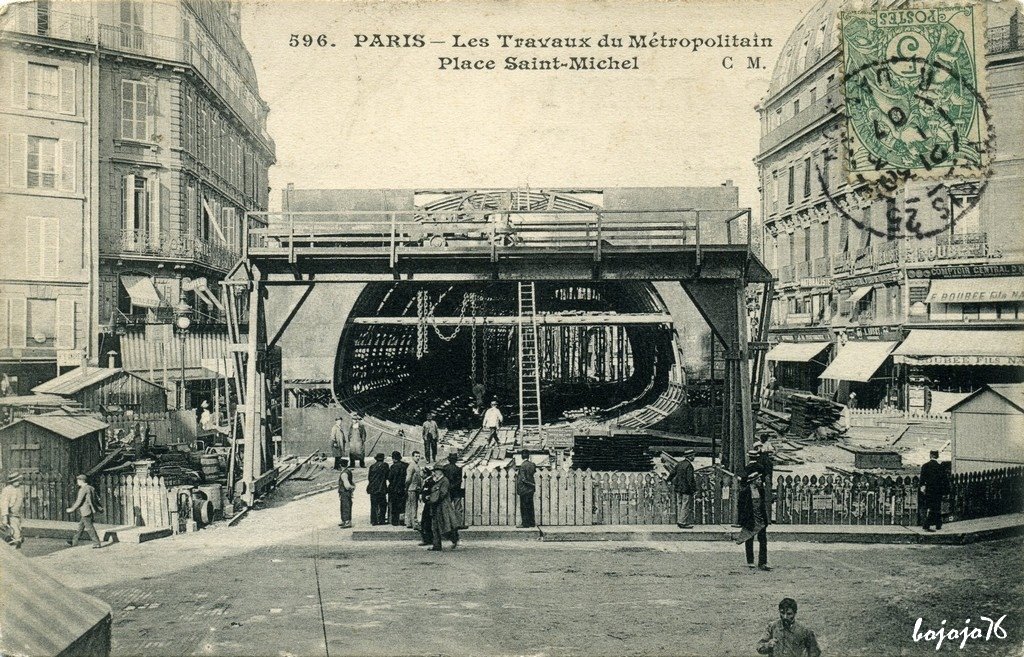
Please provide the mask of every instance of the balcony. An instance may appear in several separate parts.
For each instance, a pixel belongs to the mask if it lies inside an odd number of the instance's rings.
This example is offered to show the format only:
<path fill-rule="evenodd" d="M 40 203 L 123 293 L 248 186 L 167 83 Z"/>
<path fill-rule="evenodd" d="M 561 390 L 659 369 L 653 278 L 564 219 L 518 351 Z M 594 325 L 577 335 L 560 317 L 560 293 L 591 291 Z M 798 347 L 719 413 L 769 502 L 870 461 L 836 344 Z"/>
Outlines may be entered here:
<path fill-rule="evenodd" d="M 183 44 L 177 39 L 154 34 L 129 26 L 100 25 L 99 38 L 100 46 L 107 49 L 117 51 L 164 60 L 177 61 L 183 61 Z"/>
<path fill-rule="evenodd" d="M 780 282 L 785 283 L 791 283 L 795 280 L 794 277 L 794 267 L 791 265 L 786 265 L 779 268 L 779 278 Z"/>
<path fill-rule="evenodd" d="M 143 230 L 122 230 L 116 238 L 107 240 L 102 250 L 105 254 L 118 255 L 128 257 L 136 256 L 157 259 L 165 258 L 175 260 L 191 261 L 221 271 L 228 271 L 240 259 L 240 249 L 185 233 L 175 231 L 156 233 Z"/>
<path fill-rule="evenodd" d="M 811 263 L 809 261 L 797 262 L 795 266 L 796 272 L 796 278 L 799 279 L 806 278 L 810 276 L 810 267 Z"/>
<path fill-rule="evenodd" d="M 812 263 L 811 272 L 811 276 L 818 277 L 830 276 L 831 272 L 831 261 L 828 256 L 824 256 L 815 259 Z"/>
<path fill-rule="evenodd" d="M 853 270 L 859 270 L 870 269 L 873 265 L 872 249 L 869 247 L 856 250 L 853 260 Z"/>
<path fill-rule="evenodd" d="M 4 17 L 0 22 L 0 30 L 82 43 L 94 43 L 92 26 L 89 17 L 75 14 L 40 9 L 34 1 L 26 3 L 12 3 L 7 6 Z"/>
<path fill-rule="evenodd" d="M 844 273 L 852 270 L 853 264 L 850 252 L 840 252 L 836 257 L 833 262 L 832 268 L 834 273 Z"/>
<path fill-rule="evenodd" d="M 1024 49 L 1024 42 L 1018 25 L 1008 25 L 1004 26 L 989 28 L 986 33 L 988 45 L 988 50 L 989 54 L 996 54 L 1021 50 Z"/>

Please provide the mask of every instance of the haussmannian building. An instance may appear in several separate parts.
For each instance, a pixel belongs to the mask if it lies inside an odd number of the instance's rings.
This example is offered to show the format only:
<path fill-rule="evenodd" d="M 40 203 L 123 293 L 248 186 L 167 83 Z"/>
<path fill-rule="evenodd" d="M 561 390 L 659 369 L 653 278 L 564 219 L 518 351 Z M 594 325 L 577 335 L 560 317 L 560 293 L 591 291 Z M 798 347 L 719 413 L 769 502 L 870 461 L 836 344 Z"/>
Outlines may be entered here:
<path fill-rule="evenodd" d="M 253 64 L 241 37 L 239 3 L 204 0 L 58 2 L 41 0 L 9 6 L 3 18 L 0 52 L 0 190 L 4 210 L 0 217 L 0 371 L 20 378 L 21 392 L 56 373 L 57 358 L 71 362 L 82 356 L 106 364 L 107 352 L 114 351 L 119 364 L 162 378 L 180 379 L 181 344 L 170 333 L 174 309 L 183 299 L 193 310 L 193 329 L 186 338 L 187 378 L 203 378 L 202 361 L 223 355 L 223 319 L 216 305 L 220 281 L 240 257 L 244 212 L 268 207 L 268 168 L 275 162 L 275 146 L 266 129 L 268 107 L 260 96 Z"/>
<path fill-rule="evenodd" d="M 768 358 L 772 384 L 779 388 L 816 392 L 846 402 L 854 391 L 859 407 L 891 406 L 916 411 L 941 410 L 958 395 L 978 389 L 982 384 L 1020 380 L 1024 369 L 1024 287 L 1024 235 L 1020 229 L 1024 215 L 1024 48 L 1019 29 L 1020 11 L 1013 6 L 988 3 L 986 97 L 995 139 L 991 174 L 986 180 L 965 180 L 940 188 L 914 180 L 890 200 L 848 183 L 842 165 L 843 107 L 841 56 L 838 40 L 838 12 L 848 4 L 840 0 L 823 0 L 808 11 L 783 47 L 765 98 L 758 104 L 762 133 L 756 162 L 760 177 L 764 262 L 776 276 Z M 943 227 L 927 240 L 896 233 L 888 239 L 890 217 L 905 218 L 911 211 L 926 228 Z"/>

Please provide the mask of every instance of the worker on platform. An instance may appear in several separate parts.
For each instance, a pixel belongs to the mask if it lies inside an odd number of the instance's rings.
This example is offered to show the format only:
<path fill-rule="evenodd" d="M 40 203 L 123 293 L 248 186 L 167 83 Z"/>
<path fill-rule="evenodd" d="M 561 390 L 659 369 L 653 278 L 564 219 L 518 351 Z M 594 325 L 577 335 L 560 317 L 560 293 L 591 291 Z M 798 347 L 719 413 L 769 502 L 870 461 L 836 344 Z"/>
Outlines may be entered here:
<path fill-rule="evenodd" d="M 343 421 L 343 417 L 338 417 L 331 429 L 331 449 L 334 460 L 334 470 L 341 470 L 339 462 L 345 455 L 346 449 L 346 436 L 342 425 Z"/>
<path fill-rule="evenodd" d="M 434 413 L 428 413 L 427 417 L 422 426 L 422 435 L 424 446 L 424 457 L 427 462 L 433 462 L 437 457 L 437 452 L 439 437 L 439 428 Z"/>
<path fill-rule="evenodd" d="M 365 458 L 366 428 L 362 421 L 362 416 L 357 413 L 352 415 L 352 421 L 348 435 L 348 445 L 349 461 L 350 467 L 366 467 Z"/>
<path fill-rule="evenodd" d="M 388 501 L 390 524 L 397 527 L 402 524 L 406 506 L 406 477 L 409 464 L 403 461 L 401 453 L 394 450 L 391 455 L 392 463 L 389 468 L 387 477 Z"/>
<path fill-rule="evenodd" d="M 667 481 L 674 484 L 677 502 L 677 526 L 682 529 L 688 529 L 693 528 L 692 520 L 693 514 L 693 496 L 697 490 L 693 465 L 694 450 L 686 449 L 668 477 Z"/>
<path fill-rule="evenodd" d="M 516 492 L 519 498 L 520 506 L 520 522 L 516 527 L 523 528 L 528 528 L 536 526 L 535 517 L 534 496 L 536 488 L 535 480 L 536 466 L 530 459 L 529 451 L 525 449 L 521 451 L 522 461 L 516 475 Z"/>
<path fill-rule="evenodd" d="M 355 488 L 351 469 L 348 466 L 348 458 L 341 457 L 336 460 L 336 465 L 339 470 L 338 490 L 340 509 L 340 522 L 339 526 L 342 528 L 351 528 L 353 494 Z"/>
<path fill-rule="evenodd" d="M 488 432 L 488 444 L 499 445 L 498 432 L 504 419 L 502 414 L 499 409 L 497 400 L 492 400 L 490 406 L 484 414 L 482 425 L 484 430 Z"/>
<path fill-rule="evenodd" d="M 387 479 L 389 468 L 385 461 L 385 456 L 382 452 L 374 456 L 375 461 L 368 469 L 368 477 L 367 492 L 370 496 L 371 508 L 371 525 L 380 525 L 385 524 L 387 512 Z"/>
<path fill-rule="evenodd" d="M 23 542 L 22 525 L 22 519 L 24 508 L 24 492 L 22 486 L 22 473 L 13 473 L 8 476 L 7 483 L 0 494 L 0 518 L 6 526 L 10 528 L 11 534 L 11 545 L 19 550 Z"/>

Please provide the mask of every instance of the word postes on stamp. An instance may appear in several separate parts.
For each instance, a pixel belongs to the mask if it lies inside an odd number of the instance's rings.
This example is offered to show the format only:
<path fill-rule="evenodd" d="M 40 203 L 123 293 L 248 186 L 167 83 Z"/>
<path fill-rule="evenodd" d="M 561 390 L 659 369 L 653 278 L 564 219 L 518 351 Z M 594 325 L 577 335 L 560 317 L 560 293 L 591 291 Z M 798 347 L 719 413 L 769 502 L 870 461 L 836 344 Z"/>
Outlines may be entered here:
<path fill-rule="evenodd" d="M 842 12 L 841 21 L 846 121 L 845 167 L 852 182 L 866 182 L 899 173 L 902 178 L 937 178 L 983 176 L 987 173 L 989 125 L 982 95 L 985 51 L 984 16 L 981 6 L 967 4 L 949 7 Z"/>

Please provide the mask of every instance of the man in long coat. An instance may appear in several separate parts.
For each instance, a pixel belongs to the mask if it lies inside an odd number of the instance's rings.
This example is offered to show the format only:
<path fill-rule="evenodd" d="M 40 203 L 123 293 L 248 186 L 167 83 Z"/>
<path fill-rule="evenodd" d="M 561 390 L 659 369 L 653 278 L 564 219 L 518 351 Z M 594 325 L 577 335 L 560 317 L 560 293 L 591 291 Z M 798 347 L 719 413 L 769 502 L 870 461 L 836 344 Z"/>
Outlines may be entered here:
<path fill-rule="evenodd" d="M 419 492 L 419 498 L 423 502 L 422 513 L 420 520 L 421 541 L 420 546 L 431 546 L 433 542 L 432 513 L 431 506 L 429 502 L 431 492 L 436 481 L 432 476 L 432 468 L 428 465 L 424 465 L 422 469 L 422 474 L 423 482 Z"/>
<path fill-rule="evenodd" d="M 405 485 L 406 493 L 405 520 L 405 527 L 413 529 L 419 529 L 419 492 L 423 482 L 423 478 L 421 464 L 421 457 L 418 451 L 412 452 L 411 462 L 407 469 Z"/>
<path fill-rule="evenodd" d="M 368 468 L 368 477 L 367 492 L 370 496 L 371 506 L 371 525 L 380 525 L 385 523 L 387 507 L 387 479 L 389 468 L 385 462 L 383 453 L 377 453 L 375 457 L 375 462 Z"/>
<path fill-rule="evenodd" d="M 348 443 L 349 461 L 350 467 L 365 467 L 365 447 L 367 435 L 365 426 L 362 422 L 362 416 L 356 414 L 352 416 L 352 422 L 348 436 Z"/>
<path fill-rule="evenodd" d="M 398 526 L 402 524 L 402 516 L 405 512 L 406 502 L 406 477 L 408 464 L 403 461 L 401 453 L 397 451 L 392 451 L 392 462 L 389 469 L 387 478 L 390 521 L 393 526 Z"/>
<path fill-rule="evenodd" d="M 338 416 L 331 430 L 331 449 L 334 460 L 334 470 L 341 470 L 339 460 L 346 456 L 346 436 L 342 424 L 342 418 Z"/>
<path fill-rule="evenodd" d="M 528 451 L 524 449 L 521 453 L 522 461 L 516 476 L 516 492 L 519 498 L 520 506 L 520 528 L 527 528 L 536 526 L 535 516 L 534 495 L 536 487 L 535 480 L 536 465 L 530 460 Z"/>
<path fill-rule="evenodd" d="M 693 512 L 693 496 L 696 491 L 696 481 L 692 461 L 694 454 L 694 450 L 688 449 L 683 452 L 682 458 L 677 462 L 666 481 L 674 484 L 678 502 L 677 519 L 677 527 L 684 529 L 693 528 L 692 520 Z"/>
<path fill-rule="evenodd" d="M 942 465 L 938 462 L 939 452 L 935 450 L 930 450 L 930 460 L 922 466 L 920 477 L 920 490 L 924 503 L 925 515 L 923 529 L 930 532 L 934 523 L 935 529 L 942 530 L 942 515 L 941 510 L 942 500 L 948 489 L 948 480 Z"/>
<path fill-rule="evenodd" d="M 460 521 L 456 515 L 450 499 L 450 484 L 442 469 L 435 467 L 432 472 L 433 485 L 429 495 L 429 504 L 431 508 L 432 540 L 432 551 L 442 551 L 441 541 L 442 537 L 448 537 L 455 549 L 458 545 L 459 541 L 458 529 Z"/>
<path fill-rule="evenodd" d="M 761 472 L 753 467 L 748 465 L 748 474 L 744 479 L 739 492 L 738 501 L 738 522 L 742 528 L 737 543 L 744 542 L 747 564 L 749 568 L 754 568 L 753 541 L 756 536 L 759 544 L 757 567 L 762 570 L 772 570 L 767 561 L 767 546 L 766 527 L 770 523 L 765 491 L 761 482 Z"/>
<path fill-rule="evenodd" d="M 456 515 L 459 519 L 458 527 L 461 529 L 466 527 L 465 522 L 464 500 L 465 494 L 463 486 L 463 468 L 457 465 L 458 454 L 452 453 L 448 455 L 448 463 L 441 468 L 450 485 L 450 495 Z"/>

